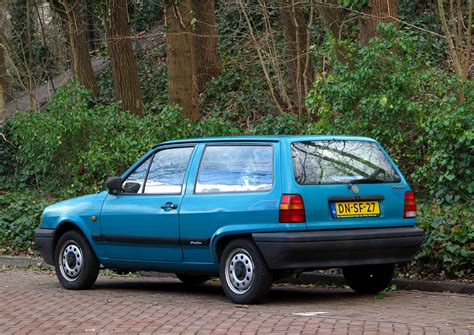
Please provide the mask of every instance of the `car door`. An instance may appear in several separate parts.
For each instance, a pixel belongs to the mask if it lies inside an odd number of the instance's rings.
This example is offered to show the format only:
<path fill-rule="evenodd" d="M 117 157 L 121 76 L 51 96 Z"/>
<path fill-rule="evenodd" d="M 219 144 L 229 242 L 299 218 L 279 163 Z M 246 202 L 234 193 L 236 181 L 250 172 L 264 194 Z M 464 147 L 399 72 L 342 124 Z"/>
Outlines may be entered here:
<path fill-rule="evenodd" d="M 270 229 L 278 230 L 278 218 L 281 193 L 280 183 L 274 180 L 279 177 L 280 164 L 278 159 L 274 159 L 274 154 L 279 152 L 279 142 L 261 142 L 255 143 L 210 143 L 203 145 L 195 154 L 200 156 L 200 160 L 194 159 L 192 173 L 188 180 L 188 187 L 181 206 L 180 221 L 180 229 L 184 258 L 185 262 L 194 262 L 209 263 L 213 262 L 209 246 L 212 235 L 225 226 L 238 226 L 240 230 L 253 229 L 252 227 L 266 225 Z"/>
<path fill-rule="evenodd" d="M 102 208 L 101 217 L 101 240 L 106 243 L 107 249 L 110 259 L 115 260 L 133 260 L 150 262 L 157 261 L 177 262 L 182 261 L 183 257 L 179 239 L 179 214 L 187 168 L 195 146 L 184 146 L 159 149 L 151 155 L 123 180 L 123 192 L 116 195 L 108 194 Z"/>

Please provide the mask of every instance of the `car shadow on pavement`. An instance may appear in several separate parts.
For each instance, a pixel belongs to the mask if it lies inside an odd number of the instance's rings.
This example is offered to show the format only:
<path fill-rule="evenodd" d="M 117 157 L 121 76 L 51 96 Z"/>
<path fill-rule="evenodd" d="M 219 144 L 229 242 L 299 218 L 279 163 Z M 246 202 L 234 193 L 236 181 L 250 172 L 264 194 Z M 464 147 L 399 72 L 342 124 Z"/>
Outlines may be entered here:
<path fill-rule="evenodd" d="M 174 297 L 181 296 L 187 299 L 196 299 L 202 301 L 202 299 L 229 301 L 226 297 L 219 282 L 215 281 L 210 281 L 204 284 L 190 286 L 182 283 L 173 278 L 166 279 L 162 278 L 157 280 L 152 278 L 132 278 L 120 277 L 109 280 L 98 280 L 91 290 L 118 294 L 132 292 L 146 295 L 147 293 L 154 294 L 170 295 Z M 302 287 L 291 285 L 274 285 L 268 296 L 264 300 L 263 304 L 280 304 L 296 303 L 300 304 L 339 300 L 352 300 L 359 295 L 352 291 L 347 289 L 322 288 L 318 287 Z"/>
<path fill-rule="evenodd" d="M 137 280 L 134 278 L 123 278 L 110 281 L 97 281 L 92 288 L 94 290 L 131 290 L 146 293 L 147 291 L 155 293 L 159 292 L 160 293 L 199 293 L 205 295 L 220 295 L 225 296 L 220 286 L 215 283 L 207 283 L 199 285 L 186 285 L 174 279 L 165 280 L 161 279 L 157 281 L 148 278 L 144 280 L 143 279 Z"/>
<path fill-rule="evenodd" d="M 352 301 L 358 297 L 364 297 L 348 289 L 312 287 L 302 287 L 290 285 L 286 286 L 273 286 L 271 291 L 266 300 L 269 303 L 283 303 L 281 304 L 296 303 L 301 304 L 318 302 L 321 303 L 326 301 L 330 302 L 336 300 L 340 302 L 345 300 Z"/>

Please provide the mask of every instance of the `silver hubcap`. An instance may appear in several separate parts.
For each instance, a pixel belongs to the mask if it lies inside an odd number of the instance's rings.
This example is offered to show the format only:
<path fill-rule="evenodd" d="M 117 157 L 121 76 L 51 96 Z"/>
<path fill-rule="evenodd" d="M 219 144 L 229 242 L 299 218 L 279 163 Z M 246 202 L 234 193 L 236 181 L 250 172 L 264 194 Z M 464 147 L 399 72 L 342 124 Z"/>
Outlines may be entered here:
<path fill-rule="evenodd" d="M 227 284 L 232 291 L 237 294 L 243 294 L 247 292 L 250 288 L 253 282 L 254 278 L 255 270 L 255 266 L 253 261 L 249 253 L 244 249 L 239 248 L 232 251 L 229 255 L 226 260 L 225 269 L 225 275 Z"/>
<path fill-rule="evenodd" d="M 83 265 L 83 256 L 82 251 L 78 244 L 74 241 L 70 240 L 65 243 L 62 249 L 60 254 L 59 265 L 62 276 L 68 281 L 72 281 L 76 280 L 79 275 Z"/>

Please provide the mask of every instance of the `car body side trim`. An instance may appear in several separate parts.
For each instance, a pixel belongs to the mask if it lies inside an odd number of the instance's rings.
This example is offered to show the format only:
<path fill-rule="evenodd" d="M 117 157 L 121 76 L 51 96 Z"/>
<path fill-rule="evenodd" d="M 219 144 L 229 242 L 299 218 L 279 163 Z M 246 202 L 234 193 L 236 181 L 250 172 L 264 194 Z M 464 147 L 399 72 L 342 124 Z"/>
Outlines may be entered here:
<path fill-rule="evenodd" d="M 93 235 L 92 237 L 94 241 L 99 242 L 125 243 L 140 244 L 157 244 L 178 245 L 179 243 L 179 238 L 156 237 L 144 236 L 122 235 L 113 235 L 103 234 L 101 235 Z"/>
<path fill-rule="evenodd" d="M 97 242 L 125 243 L 140 244 L 156 244 L 175 245 L 179 245 L 204 246 L 209 245 L 211 239 L 193 238 L 188 238 L 184 239 L 163 237 L 136 236 L 129 235 L 93 235 L 92 239 Z"/>

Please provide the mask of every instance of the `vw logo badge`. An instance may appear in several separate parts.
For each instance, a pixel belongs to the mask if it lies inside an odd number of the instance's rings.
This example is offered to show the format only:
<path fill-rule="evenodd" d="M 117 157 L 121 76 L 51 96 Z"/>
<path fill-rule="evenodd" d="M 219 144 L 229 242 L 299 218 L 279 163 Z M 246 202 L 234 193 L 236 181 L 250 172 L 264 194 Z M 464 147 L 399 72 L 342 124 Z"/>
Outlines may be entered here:
<path fill-rule="evenodd" d="M 350 185 L 352 191 L 356 194 L 359 193 L 359 189 L 357 185 L 353 184 Z"/>

